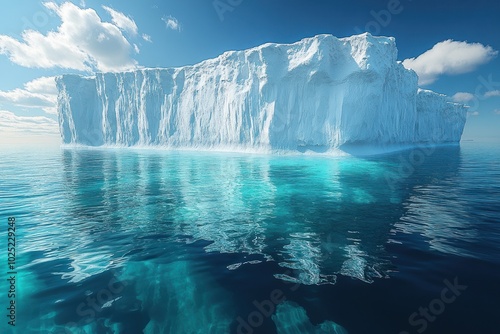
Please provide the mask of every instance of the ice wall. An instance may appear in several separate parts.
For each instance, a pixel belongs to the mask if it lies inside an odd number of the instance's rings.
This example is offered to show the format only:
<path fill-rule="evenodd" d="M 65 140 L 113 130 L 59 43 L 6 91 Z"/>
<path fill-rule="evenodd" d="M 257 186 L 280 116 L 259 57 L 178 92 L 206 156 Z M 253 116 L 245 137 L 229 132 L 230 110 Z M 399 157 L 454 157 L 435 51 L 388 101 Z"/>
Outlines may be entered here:
<path fill-rule="evenodd" d="M 426 143 L 459 142 L 463 130 L 466 112 L 465 107 L 448 102 L 447 97 L 428 91 L 418 91 L 417 75 L 397 61 L 397 49 L 393 38 L 377 37 L 365 34 L 340 39 L 330 35 L 320 35 L 291 44 L 267 44 L 244 51 L 231 51 L 193 66 L 167 69 L 142 69 L 121 73 L 100 73 L 90 77 L 66 75 L 57 78 L 59 122 L 63 143 L 96 146 L 107 145 L 130 146 L 162 146 L 170 148 L 192 148 L 243 151 L 270 151 L 281 150 L 325 152 L 348 145 L 392 145 Z"/>

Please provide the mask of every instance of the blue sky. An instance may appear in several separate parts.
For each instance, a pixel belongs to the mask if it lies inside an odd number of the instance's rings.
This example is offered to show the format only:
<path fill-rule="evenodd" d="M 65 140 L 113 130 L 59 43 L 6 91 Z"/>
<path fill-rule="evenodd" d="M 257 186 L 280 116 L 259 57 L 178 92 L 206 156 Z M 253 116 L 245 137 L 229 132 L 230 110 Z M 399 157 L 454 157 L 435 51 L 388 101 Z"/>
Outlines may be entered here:
<path fill-rule="evenodd" d="M 375 35 L 395 36 L 399 52 L 399 59 L 419 74 L 421 87 L 449 95 L 455 101 L 467 103 L 471 106 L 464 139 L 500 138 L 500 19 L 500 3 L 495 0 L 454 1 L 408 0 L 358 0 L 354 1 L 314 0 L 184 0 L 159 1 L 149 0 L 114 1 L 75 0 L 71 2 L 27 0 L 6 4 L 0 16 L 0 129 L 2 140 L 20 141 L 33 135 L 57 142 L 56 93 L 52 77 L 64 73 L 92 74 L 97 71 L 117 71 L 140 67 L 169 67 L 193 64 L 208 58 L 213 58 L 225 51 L 244 49 L 268 42 L 289 43 L 318 34 L 327 33 L 343 37 L 367 31 Z"/>

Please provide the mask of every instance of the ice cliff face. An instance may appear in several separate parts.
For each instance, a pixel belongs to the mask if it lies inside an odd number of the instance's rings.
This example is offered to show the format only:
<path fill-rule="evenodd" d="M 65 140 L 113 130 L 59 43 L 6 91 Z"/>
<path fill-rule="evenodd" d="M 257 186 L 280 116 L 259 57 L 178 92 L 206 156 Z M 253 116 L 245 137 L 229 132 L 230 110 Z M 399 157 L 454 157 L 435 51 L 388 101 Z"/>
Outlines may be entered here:
<path fill-rule="evenodd" d="M 291 44 L 266 44 L 249 50 L 227 52 L 216 58 L 204 61 L 196 65 L 169 69 L 143 69 L 122 73 L 100 73 L 90 77 L 66 75 L 57 78 L 59 123 L 63 142 L 67 144 L 132 146 L 137 145 L 226 150 L 243 150 L 264 151 L 283 150 L 324 152 L 349 145 L 378 145 L 459 142 L 464 127 L 466 112 L 465 107 L 448 102 L 446 97 L 429 91 L 418 91 L 416 73 L 406 69 L 396 60 L 397 52 L 394 39 L 364 34 L 341 39 L 328 35 L 320 35 Z"/>

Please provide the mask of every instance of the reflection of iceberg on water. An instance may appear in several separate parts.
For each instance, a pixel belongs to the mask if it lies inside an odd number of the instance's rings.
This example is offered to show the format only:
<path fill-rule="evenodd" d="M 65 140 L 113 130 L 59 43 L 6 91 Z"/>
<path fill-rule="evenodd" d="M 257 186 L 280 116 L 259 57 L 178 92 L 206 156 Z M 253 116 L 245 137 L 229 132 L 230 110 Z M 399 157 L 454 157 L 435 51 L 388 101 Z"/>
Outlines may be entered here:
<path fill-rule="evenodd" d="M 296 233 L 291 235 L 290 243 L 284 246 L 283 255 L 286 260 L 280 263 L 280 266 L 289 268 L 293 270 L 293 276 L 285 274 L 275 274 L 274 277 L 287 281 L 309 285 L 331 283 L 335 283 L 336 279 L 336 275 L 325 275 L 321 273 L 320 265 L 322 257 L 318 235 L 310 233 Z"/>
<path fill-rule="evenodd" d="M 369 266 L 366 258 L 366 254 L 362 251 L 361 251 L 357 245 L 350 245 L 345 247 L 348 259 L 344 262 L 340 271 L 340 274 L 351 277 L 356 278 L 362 281 L 369 283 L 373 282 L 373 277 L 383 277 L 375 268 Z"/>
<path fill-rule="evenodd" d="M 161 230 L 162 238 L 171 242 L 204 242 L 203 250 L 209 253 L 240 254 L 233 262 L 225 264 L 226 269 L 236 270 L 243 265 L 258 265 L 258 261 L 275 261 L 284 269 L 274 273 L 277 278 L 307 285 L 335 283 L 337 274 L 346 275 L 368 281 L 373 277 L 369 268 L 385 264 L 383 247 L 391 227 L 388 222 L 400 219 L 395 215 L 393 219 L 381 220 L 375 218 L 373 222 L 356 222 L 352 213 L 370 212 L 372 216 L 390 196 L 384 176 L 385 167 L 375 162 L 358 158 L 325 159 L 279 158 L 255 156 L 143 152 L 124 155 L 105 150 L 69 150 L 64 153 L 65 175 L 68 183 L 67 194 L 68 201 L 80 203 L 77 208 L 70 205 L 71 220 L 83 224 L 96 220 L 115 228 L 138 229 L 145 235 L 157 235 Z M 141 238 L 132 246 L 119 243 L 127 251 L 150 247 Z M 87 241 L 83 253 L 92 252 L 92 240 L 84 234 L 78 239 Z M 94 197 L 106 199 L 99 202 L 99 211 L 85 202 Z M 105 183 L 96 183 L 91 177 L 96 174 L 103 174 Z M 77 254 L 71 254 L 76 266 L 85 264 Z M 146 225 L 133 222 L 141 222 L 148 216 L 152 222 Z M 80 180 L 86 180 L 85 191 L 71 190 L 84 188 Z M 68 229 L 64 235 L 75 235 L 74 229 Z M 82 161 L 93 161 L 91 170 Z M 363 273 L 358 269 L 365 260 Z M 352 243 L 359 250 L 351 252 Z M 107 215 L 107 211 L 120 214 Z M 77 182 L 76 186 L 71 186 L 71 182 Z M 71 243 L 72 237 L 64 241 Z"/>

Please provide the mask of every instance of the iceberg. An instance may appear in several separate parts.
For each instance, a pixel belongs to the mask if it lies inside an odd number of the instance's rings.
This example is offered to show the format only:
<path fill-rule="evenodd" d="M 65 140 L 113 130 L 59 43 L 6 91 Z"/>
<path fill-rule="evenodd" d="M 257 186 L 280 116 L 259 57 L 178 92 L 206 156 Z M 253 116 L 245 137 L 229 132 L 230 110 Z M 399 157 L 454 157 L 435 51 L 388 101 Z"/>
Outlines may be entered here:
<path fill-rule="evenodd" d="M 398 60 L 395 39 L 391 37 L 376 37 L 367 33 L 340 39 L 326 33 L 291 44 L 268 43 L 245 51 L 230 51 L 195 65 L 176 68 L 147 68 L 119 73 L 98 73 L 92 76 L 64 75 L 57 77 L 59 125 L 63 143 L 93 146 L 158 146 L 167 148 L 267 152 L 285 151 L 325 153 L 360 146 L 390 146 L 424 144 L 456 143 L 460 141 L 466 119 L 466 107 L 449 101 L 446 96 L 418 88 L 416 72 L 405 68 Z"/>

